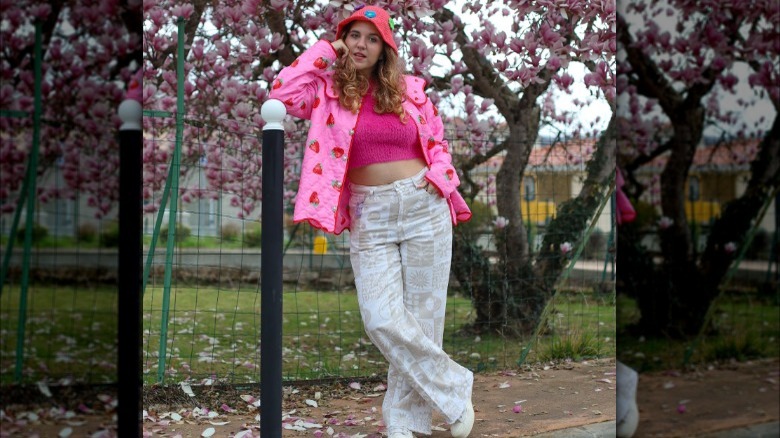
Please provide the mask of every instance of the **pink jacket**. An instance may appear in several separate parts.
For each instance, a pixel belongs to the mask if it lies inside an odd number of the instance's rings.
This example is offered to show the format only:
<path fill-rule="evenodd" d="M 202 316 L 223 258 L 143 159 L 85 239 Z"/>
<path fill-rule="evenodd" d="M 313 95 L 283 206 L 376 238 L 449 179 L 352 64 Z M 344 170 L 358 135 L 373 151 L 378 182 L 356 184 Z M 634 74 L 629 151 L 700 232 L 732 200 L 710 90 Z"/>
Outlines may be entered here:
<path fill-rule="evenodd" d="M 354 114 L 340 106 L 337 92 L 332 84 L 333 69 L 328 68 L 338 59 L 336 52 L 328 41 L 320 40 L 303 53 L 289 66 L 282 70 L 273 84 L 269 97 L 285 103 L 288 114 L 312 121 L 307 140 L 301 171 L 301 178 L 296 198 L 293 218 L 294 222 L 307 221 L 313 226 L 328 232 L 339 234 L 350 226 L 350 217 L 348 209 L 350 194 L 346 173 L 352 138 L 359 114 Z M 417 127 L 420 141 L 428 167 L 425 177 L 449 203 L 453 224 L 469 220 L 472 214 L 457 188 L 461 182 L 453 165 L 447 141 L 443 139 L 443 125 L 437 111 L 424 92 L 425 80 L 411 76 L 406 76 L 407 97 L 402 105 Z"/>

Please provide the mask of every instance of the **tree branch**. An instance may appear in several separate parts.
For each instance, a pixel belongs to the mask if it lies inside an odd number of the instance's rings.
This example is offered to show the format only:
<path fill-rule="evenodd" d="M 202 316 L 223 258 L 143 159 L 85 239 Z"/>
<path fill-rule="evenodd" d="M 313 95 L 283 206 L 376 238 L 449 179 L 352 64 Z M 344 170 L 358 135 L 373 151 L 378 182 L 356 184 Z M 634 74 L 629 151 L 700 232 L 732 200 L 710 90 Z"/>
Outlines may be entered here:
<path fill-rule="evenodd" d="M 277 58 L 285 66 L 290 65 L 298 56 L 294 51 L 291 43 L 290 30 L 285 22 L 285 13 L 275 10 L 270 4 L 270 0 L 266 0 L 262 3 L 266 6 L 266 10 L 264 16 L 267 24 L 272 33 L 277 33 L 283 36 L 283 48 L 276 52 Z"/>
<path fill-rule="evenodd" d="M 657 157 L 670 150 L 673 144 L 671 140 L 668 140 L 661 145 L 656 148 L 649 154 L 640 155 L 635 159 L 626 164 L 625 169 L 626 171 L 630 172 L 652 161 Z"/>
<path fill-rule="evenodd" d="M 472 157 L 468 160 L 460 164 L 459 167 L 464 173 L 466 173 L 478 166 L 484 163 L 493 157 L 506 150 L 509 143 L 508 139 L 502 142 L 499 146 L 489 149 L 487 153 L 483 154 L 479 154 Z"/>
<path fill-rule="evenodd" d="M 487 59 L 476 50 L 466 36 L 463 26 L 456 24 L 457 28 L 456 41 L 460 47 L 463 55 L 463 61 L 468 68 L 470 73 L 474 76 L 473 83 L 475 90 L 480 96 L 492 99 L 502 115 L 509 121 L 512 117 L 520 103 L 520 99 L 501 79 L 498 73 Z M 434 14 L 435 19 L 441 22 L 451 21 L 455 23 L 455 14 L 447 8 L 443 8 Z"/>
<path fill-rule="evenodd" d="M 189 18 L 185 20 L 184 32 L 185 40 L 185 46 L 184 59 L 186 60 L 188 56 L 203 14 L 208 4 L 209 6 L 209 0 L 193 0 L 192 3 L 194 9 Z M 174 44 L 162 51 L 151 61 L 153 66 L 159 69 L 168 57 L 174 57 L 178 50 L 176 45 Z"/>
<path fill-rule="evenodd" d="M 623 17 L 618 12 L 617 17 L 617 34 L 618 40 L 622 45 L 627 55 L 627 59 L 632 69 L 637 71 L 637 79 L 630 81 L 635 84 L 639 93 L 647 97 L 657 99 L 664 110 L 665 113 L 671 114 L 679 107 L 682 102 L 682 98 L 673 88 L 666 78 L 661 72 L 656 64 L 638 48 L 628 30 L 628 25 Z"/>

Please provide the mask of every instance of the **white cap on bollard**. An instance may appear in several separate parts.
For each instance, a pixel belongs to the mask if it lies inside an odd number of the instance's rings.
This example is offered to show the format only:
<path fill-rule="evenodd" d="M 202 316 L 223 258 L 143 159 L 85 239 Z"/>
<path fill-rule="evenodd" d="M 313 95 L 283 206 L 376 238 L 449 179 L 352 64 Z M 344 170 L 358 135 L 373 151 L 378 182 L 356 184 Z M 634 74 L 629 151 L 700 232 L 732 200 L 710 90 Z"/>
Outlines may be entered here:
<path fill-rule="evenodd" d="M 266 123 L 263 128 L 263 130 L 285 130 L 281 122 L 286 115 L 286 109 L 284 105 L 280 100 L 274 99 L 269 99 L 261 106 L 261 117 Z"/>
<path fill-rule="evenodd" d="M 120 131 L 129 130 L 142 130 L 141 122 L 142 120 L 142 110 L 141 103 L 133 99 L 127 99 L 122 101 L 118 108 L 118 115 L 121 121 L 123 122 L 119 129 Z"/>

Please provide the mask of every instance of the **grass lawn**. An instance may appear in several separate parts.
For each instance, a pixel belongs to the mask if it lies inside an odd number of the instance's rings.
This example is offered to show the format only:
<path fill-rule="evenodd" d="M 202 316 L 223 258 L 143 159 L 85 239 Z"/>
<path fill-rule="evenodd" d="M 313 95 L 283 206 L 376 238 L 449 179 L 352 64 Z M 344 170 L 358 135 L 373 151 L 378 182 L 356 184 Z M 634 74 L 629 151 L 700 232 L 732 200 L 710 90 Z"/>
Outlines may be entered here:
<path fill-rule="evenodd" d="M 173 287 L 170 296 L 164 369 L 165 382 L 170 383 L 190 378 L 198 380 L 209 379 L 233 383 L 255 382 L 259 380 L 260 296 L 258 288 L 240 287 L 229 290 L 212 288 Z M 76 380 L 99 382 L 115 380 L 116 290 L 106 287 L 80 288 L 48 285 L 33 285 L 29 291 L 24 372 L 26 381 L 37 381 L 45 375 L 53 379 L 69 376 Z M 297 291 L 284 293 L 283 328 L 283 372 L 285 379 L 295 380 L 334 377 L 362 377 L 385 374 L 386 362 L 364 334 L 354 291 Z M 555 300 L 544 334 L 532 345 L 526 363 L 541 360 L 580 359 L 593 356 L 607 357 L 615 355 L 615 307 L 586 293 L 560 293 Z M 513 368 L 529 341 L 492 335 L 468 336 L 459 334 L 460 329 L 474 318 L 470 299 L 455 296 L 448 299 L 444 348 L 455 360 L 476 371 Z M 143 369 L 146 383 L 157 382 L 160 352 L 163 291 L 162 287 L 149 287 L 144 297 L 143 328 Z M 8 285 L 0 298 L 2 383 L 13 382 L 19 301 L 19 285 Z"/>
<path fill-rule="evenodd" d="M 780 356 L 780 310 L 775 302 L 767 298 L 762 299 L 744 292 L 724 293 L 718 301 L 711 323 L 712 330 L 704 335 L 699 341 L 636 337 L 620 335 L 620 346 L 618 359 L 640 371 L 654 371 L 683 367 L 690 364 L 736 361 Z M 621 326 L 630 324 L 638 320 L 640 314 L 635 301 L 626 297 L 618 297 L 618 307 L 620 315 Z M 688 364 L 684 361 L 689 356 Z"/>
<path fill-rule="evenodd" d="M 55 381 L 61 378 L 100 383 L 116 381 L 116 294 L 114 289 L 32 285 L 27 292 L 27 315 L 24 333 L 25 345 L 23 368 L 24 380 L 35 381 L 48 377 Z M 16 349 L 19 324 L 20 288 L 18 284 L 5 284 L 0 301 L 0 382 L 7 383 L 14 381 L 16 361 Z"/>
<path fill-rule="evenodd" d="M 180 242 L 176 243 L 177 248 L 232 249 L 236 249 L 251 248 L 240 239 L 225 240 L 219 237 L 191 235 Z M 41 239 L 32 246 L 36 249 L 53 248 L 88 249 L 106 248 L 106 245 L 101 245 L 97 237 L 87 240 L 80 241 L 73 237 L 67 236 L 48 236 Z M 152 235 L 144 235 L 142 239 L 144 247 L 148 247 L 151 243 L 152 239 Z M 161 237 L 157 239 L 156 248 L 165 248 L 166 244 Z M 4 251 L 7 244 L 7 236 L 0 238 L 0 245 Z M 16 241 L 13 246 L 17 250 L 23 249 L 23 243 Z M 111 247 L 116 248 L 116 242 Z"/>

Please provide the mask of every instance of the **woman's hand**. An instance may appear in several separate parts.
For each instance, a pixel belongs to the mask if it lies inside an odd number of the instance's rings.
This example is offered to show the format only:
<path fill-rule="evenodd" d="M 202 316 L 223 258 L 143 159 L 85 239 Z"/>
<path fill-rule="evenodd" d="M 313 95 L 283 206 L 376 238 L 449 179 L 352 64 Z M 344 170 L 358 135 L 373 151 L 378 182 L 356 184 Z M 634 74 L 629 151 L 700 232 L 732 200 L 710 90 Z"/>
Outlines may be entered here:
<path fill-rule="evenodd" d="M 336 51 L 338 56 L 341 58 L 343 58 L 349 54 L 349 49 L 342 39 L 337 39 L 331 43 L 333 47 Z"/>
<path fill-rule="evenodd" d="M 424 179 L 424 184 L 423 184 L 422 188 L 430 194 L 435 195 L 440 195 L 439 190 L 428 181 Z"/>

